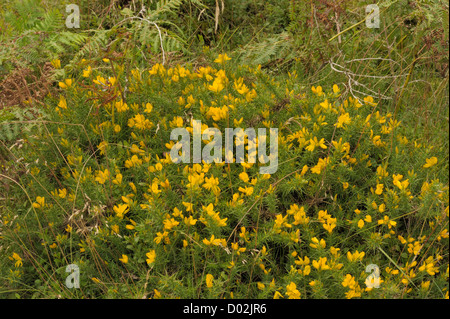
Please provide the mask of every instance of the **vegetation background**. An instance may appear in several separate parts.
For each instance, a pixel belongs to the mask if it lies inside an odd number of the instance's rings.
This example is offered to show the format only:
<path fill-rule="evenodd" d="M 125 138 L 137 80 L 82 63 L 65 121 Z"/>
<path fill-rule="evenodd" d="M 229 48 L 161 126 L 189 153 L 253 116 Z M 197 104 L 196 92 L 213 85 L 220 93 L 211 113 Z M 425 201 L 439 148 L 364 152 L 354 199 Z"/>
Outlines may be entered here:
<path fill-rule="evenodd" d="M 63 0 L 5 0 L 0 5 L 0 296 L 4 298 L 159 298 L 271 298 L 275 297 L 330 298 L 448 298 L 448 135 L 449 75 L 448 39 L 449 1 L 407 0 L 381 0 L 376 3 L 380 9 L 380 28 L 367 28 L 365 7 L 374 1 L 334 0 Z M 223 68 L 229 78 L 228 94 L 241 78 L 256 94 L 216 121 L 221 127 L 243 118 L 243 125 L 256 127 L 266 120 L 284 129 L 282 138 L 292 142 L 304 127 L 311 134 L 297 151 L 287 147 L 280 152 L 280 171 L 268 181 L 277 191 L 265 201 L 256 195 L 270 188 L 260 176 L 253 186 L 244 181 L 240 170 L 214 171 L 223 193 L 200 201 L 183 199 L 206 211 L 211 202 L 228 224 L 222 228 L 192 228 L 173 209 L 189 211 L 179 200 L 186 176 L 163 163 L 170 123 L 177 114 L 185 125 L 193 115 L 205 116 L 205 123 L 223 103 L 232 101 L 211 94 L 214 90 L 194 80 L 173 87 L 164 78 L 207 68 L 212 78 L 219 78 L 214 68 Z M 354 108 L 347 130 L 340 136 L 352 146 L 348 156 L 367 156 L 374 170 L 357 167 L 350 173 L 337 163 L 325 178 L 297 176 L 306 164 L 310 169 L 327 156 L 337 138 L 330 121 L 339 121 L 337 114 L 319 112 L 316 106 L 325 103 L 317 87 L 321 86 L 338 114 L 345 103 L 360 103 L 377 108 Z M 380 266 L 385 283 L 382 289 L 365 290 L 365 263 L 355 267 L 352 255 L 356 248 Z M 148 102 L 152 121 L 148 128 L 166 135 L 164 143 L 155 142 L 137 129 L 139 106 Z M 295 216 L 293 204 L 306 208 L 312 224 L 296 233 L 287 221 L 277 224 L 277 218 Z M 65 268 L 70 261 L 81 265 L 81 290 L 70 290 L 64 284 Z M 137 176 L 154 179 L 171 189 L 158 197 L 136 182 Z M 67 28 L 65 7 L 73 2 L 80 7 L 80 28 Z M 325 139 L 328 150 L 303 151 L 312 135 Z M 114 167 L 138 190 L 115 188 Z M 379 205 L 387 205 L 390 219 L 398 221 L 398 233 L 392 234 L 390 223 L 377 222 L 385 217 Z M 191 91 L 197 107 L 175 109 L 180 97 L 188 99 Z M 373 216 L 373 227 L 366 232 L 355 225 L 368 214 Z M 124 172 L 133 153 L 142 170 Z M 327 252 L 315 250 L 313 238 L 325 238 Z M 254 188 L 254 194 L 234 197 L 238 187 Z M 98 133 L 101 122 L 120 123 L 119 128 L 105 126 L 104 135 Z M 311 274 L 305 275 L 306 257 L 316 262 Z M 244 200 L 239 214 L 226 203 Z M 364 128 L 369 115 L 377 118 L 378 126 Z M 167 230 L 165 244 L 155 246 L 155 238 Z M 382 136 L 386 146 L 374 147 L 373 135 Z M 377 166 L 389 170 L 389 179 L 381 179 Z M 115 143 L 132 151 L 105 150 Z M 375 198 L 380 184 L 384 184 L 384 199 Z M 216 57 L 225 52 L 232 60 L 215 62 Z M 199 100 L 211 107 L 210 113 L 200 111 Z M 92 179 L 81 180 L 86 168 L 92 169 Z M 330 122 L 330 129 L 316 129 L 324 119 Z M 322 276 L 320 263 L 335 270 Z M 320 225 L 332 225 L 334 216 L 336 230 L 327 231 Z M 214 242 L 214 238 L 229 239 L 239 233 L 235 241 Z M 143 74 L 161 74 L 161 83 Z M 80 211 L 89 221 L 72 220 Z M 156 178 L 153 172 L 157 163 L 164 167 Z M 107 278 L 99 278 L 106 264 L 109 270 Z M 118 218 L 120 209 L 124 216 L 131 207 L 129 219 Z M 157 210 L 159 217 L 146 218 L 148 212 Z M 193 191 L 191 199 L 206 195 Z M 108 166 L 111 175 L 101 176 Z M 145 195 L 155 196 L 153 205 Z M 108 191 L 101 187 L 109 179 Z M 325 199 L 333 194 L 338 200 Z M 179 223 L 170 226 L 166 220 Z M 122 106 L 127 93 L 127 106 Z M 303 119 L 312 116 L 312 123 Z"/>

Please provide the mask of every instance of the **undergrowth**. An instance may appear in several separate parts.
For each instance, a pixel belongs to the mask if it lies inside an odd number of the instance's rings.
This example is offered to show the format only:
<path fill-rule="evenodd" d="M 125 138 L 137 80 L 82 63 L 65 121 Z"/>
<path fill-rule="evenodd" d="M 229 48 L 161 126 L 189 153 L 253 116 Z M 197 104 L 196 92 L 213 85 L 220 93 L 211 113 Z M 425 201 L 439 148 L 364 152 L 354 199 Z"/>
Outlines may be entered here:
<path fill-rule="evenodd" d="M 416 1 L 406 8 L 403 1 L 381 1 L 382 30 L 368 29 L 358 22 L 364 18 L 363 6 L 354 1 L 328 2 L 284 1 L 277 6 L 274 1 L 165 1 L 101 2 L 103 7 L 90 7 L 92 14 L 80 30 L 65 31 L 60 9 L 30 11 L 25 5 L 49 5 L 51 1 L 9 1 L 0 7 L 7 12 L 0 25 L 9 27 L 0 40 L 7 44 L 0 53 L 1 75 L 12 84 L 11 70 L 25 68 L 38 72 L 40 63 L 51 63 L 53 71 L 45 98 L 30 92 L 16 105 L 0 109 L 0 296 L 12 298 L 448 298 L 448 56 L 448 31 L 437 29 L 449 10 L 442 2 Z M 170 153 L 175 144 L 169 136 L 175 128 L 185 128 L 192 134 L 194 120 L 201 120 L 201 130 L 233 128 L 278 128 L 278 167 L 274 174 L 260 174 L 261 162 L 249 163 L 247 151 L 244 163 L 172 163 Z M 66 267 L 75 264 L 80 272 L 79 288 L 68 288 Z M 203 135 L 202 148 L 211 142 Z"/>

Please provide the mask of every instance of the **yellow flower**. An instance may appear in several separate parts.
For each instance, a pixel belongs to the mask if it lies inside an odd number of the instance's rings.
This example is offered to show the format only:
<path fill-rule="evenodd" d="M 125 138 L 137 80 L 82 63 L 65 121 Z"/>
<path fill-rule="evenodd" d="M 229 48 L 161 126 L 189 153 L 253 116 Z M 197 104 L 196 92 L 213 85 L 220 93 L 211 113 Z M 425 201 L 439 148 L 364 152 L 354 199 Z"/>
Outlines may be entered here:
<path fill-rule="evenodd" d="M 210 245 L 219 246 L 221 244 L 221 240 L 219 239 L 215 239 L 215 237 L 216 236 L 212 235 L 211 236 L 210 240 L 209 240 L 205 238 L 203 241 L 204 244 L 208 246 Z"/>
<path fill-rule="evenodd" d="M 384 186 L 383 184 L 377 184 L 375 192 L 375 194 L 380 195 L 382 194 Z"/>
<path fill-rule="evenodd" d="M 82 76 L 87 78 L 88 77 L 91 75 L 92 71 L 92 70 L 91 66 L 88 66 L 87 69 L 83 70 Z"/>
<path fill-rule="evenodd" d="M 336 218 L 331 218 L 329 219 L 328 219 L 326 223 L 323 223 L 323 228 L 329 232 L 330 233 L 332 233 L 332 231 L 336 226 Z"/>
<path fill-rule="evenodd" d="M 122 258 L 119 258 L 119 262 L 120 261 L 125 264 L 128 263 L 128 256 L 123 254 L 122 253 Z"/>
<path fill-rule="evenodd" d="M 340 255 L 339 250 L 340 252 L 340 248 L 336 248 L 332 246 L 331 248 L 330 246 L 330 251 L 332 255 L 336 258 L 338 258 Z"/>
<path fill-rule="evenodd" d="M 226 222 L 228 218 L 224 218 L 222 220 L 219 215 L 219 212 L 214 212 L 211 208 L 211 211 L 207 211 L 207 213 L 216 223 L 219 227 L 223 227 L 226 226 Z M 202 216 L 200 219 L 203 223 L 207 224 L 207 222 Z M 213 205 L 211 204 L 210 204 L 211 206 Z"/>
<path fill-rule="evenodd" d="M 213 286 L 213 282 L 214 278 L 213 275 L 209 274 L 207 274 L 206 277 L 206 284 L 208 288 L 214 287 Z"/>
<path fill-rule="evenodd" d="M 108 142 L 104 141 L 103 141 L 96 147 L 100 150 L 100 154 L 102 155 L 105 154 L 106 147 L 108 146 Z"/>
<path fill-rule="evenodd" d="M 58 196 L 61 198 L 65 198 L 67 194 L 67 189 L 65 188 L 63 189 L 58 189 Z"/>
<path fill-rule="evenodd" d="M 242 116 L 239 120 L 235 119 L 233 121 L 234 125 L 237 127 L 243 122 L 243 118 Z"/>
<path fill-rule="evenodd" d="M 317 174 L 321 174 L 322 170 L 326 167 L 329 162 L 330 161 L 328 157 L 324 159 L 321 158 L 320 157 L 317 165 L 311 168 L 311 172 Z"/>
<path fill-rule="evenodd" d="M 312 266 L 317 269 L 320 270 L 327 270 L 331 268 L 326 264 L 327 260 L 327 257 L 320 257 L 318 261 L 314 260 L 312 262 Z"/>
<path fill-rule="evenodd" d="M 409 184 L 409 180 L 407 179 L 403 181 L 400 181 L 403 179 L 403 175 L 399 174 L 394 174 L 393 177 L 393 184 L 399 188 L 401 190 L 403 190 L 407 188 Z"/>
<path fill-rule="evenodd" d="M 135 154 L 144 155 L 145 153 L 145 151 L 141 149 L 135 144 L 134 143 L 131 147 L 130 151 Z"/>
<path fill-rule="evenodd" d="M 210 91 L 218 93 L 224 89 L 224 87 L 225 87 L 222 79 L 218 77 L 217 76 L 212 85 L 208 85 L 208 88 Z"/>
<path fill-rule="evenodd" d="M 117 81 L 118 80 L 114 77 L 108 77 L 108 81 L 110 85 L 110 86 L 114 86 Z"/>
<path fill-rule="evenodd" d="M 390 220 L 388 216 L 385 215 L 383 219 L 379 220 L 378 219 L 378 223 L 379 225 L 384 224 L 388 225 L 388 228 L 391 229 L 391 228 L 396 226 L 397 222 L 395 221 Z"/>
<path fill-rule="evenodd" d="M 313 86 L 312 85 L 312 89 L 311 87 L 312 92 L 316 94 L 317 96 L 321 96 L 325 94 L 324 93 L 323 90 L 321 86 L 318 86 L 317 88 Z"/>
<path fill-rule="evenodd" d="M 240 248 L 238 243 L 234 243 L 234 241 L 231 245 L 232 249 L 237 252 L 237 255 L 240 255 L 241 252 L 245 252 L 247 250 L 245 249 L 247 248 L 243 247 Z"/>
<path fill-rule="evenodd" d="M 156 289 L 154 289 L 154 297 L 152 298 L 156 299 L 160 299 L 162 297 L 161 292 L 160 292 Z"/>
<path fill-rule="evenodd" d="M 142 164 L 142 160 L 138 158 L 138 156 L 137 155 L 133 155 L 131 158 L 131 159 L 125 161 L 125 166 L 126 168 L 130 168 L 136 166 L 138 166 Z"/>
<path fill-rule="evenodd" d="M 345 287 L 350 287 L 348 288 L 352 289 L 356 286 L 356 282 L 354 277 L 352 275 L 348 274 L 347 274 L 342 283 L 342 286 Z"/>
<path fill-rule="evenodd" d="M 154 237 L 154 242 L 157 244 L 161 243 L 162 240 L 166 238 L 167 238 L 168 233 L 165 230 L 163 233 L 159 232 L 157 232 L 155 239 Z"/>
<path fill-rule="evenodd" d="M 357 224 L 359 228 L 362 228 L 364 226 L 364 222 L 361 218 L 358 222 L 358 224 Z"/>
<path fill-rule="evenodd" d="M 162 64 L 156 63 L 149 72 L 149 74 L 154 75 L 158 74 L 162 76 L 163 75 L 166 73 L 166 70 Z"/>
<path fill-rule="evenodd" d="M 430 285 L 430 281 L 425 281 L 427 282 L 422 282 L 421 285 L 421 289 L 425 291 L 426 291 L 428 290 Z"/>
<path fill-rule="evenodd" d="M 347 253 L 347 258 L 350 262 L 359 261 L 357 260 L 361 261 L 365 255 L 365 253 L 363 252 L 358 252 L 358 250 L 357 250 L 352 254 L 349 250 Z"/>
<path fill-rule="evenodd" d="M 61 64 L 59 59 L 55 59 L 51 61 L 52 66 L 56 69 L 60 69 L 61 68 Z"/>
<path fill-rule="evenodd" d="M 191 203 L 186 202 L 182 202 L 182 204 L 186 207 L 186 211 L 188 212 L 192 212 L 193 210 L 193 204 Z"/>
<path fill-rule="evenodd" d="M 35 208 L 44 208 L 45 204 L 45 198 L 43 197 L 37 196 L 36 198 L 36 202 L 35 202 L 31 205 Z"/>
<path fill-rule="evenodd" d="M 381 136 L 377 135 L 373 137 L 373 144 L 376 146 L 381 147 L 385 145 L 385 143 L 381 141 Z"/>
<path fill-rule="evenodd" d="M 335 84 L 333 86 L 333 92 L 336 94 L 340 92 L 340 91 L 339 87 Z"/>
<path fill-rule="evenodd" d="M 163 221 L 164 227 L 164 229 L 168 230 L 172 229 L 172 228 L 177 226 L 180 223 L 173 218 L 169 218 L 171 219 L 166 219 Z"/>
<path fill-rule="evenodd" d="M 249 236 L 248 238 L 249 233 L 247 232 L 245 227 L 243 227 L 245 226 L 241 227 L 241 232 L 239 233 L 239 237 L 243 239 L 247 242 L 249 242 Z"/>
<path fill-rule="evenodd" d="M 218 187 L 219 181 L 219 179 L 213 176 L 210 178 L 206 177 L 205 179 L 205 183 L 201 186 L 208 190 L 212 190 L 213 192 L 216 196 L 220 194 L 220 188 Z"/>
<path fill-rule="evenodd" d="M 207 118 L 211 117 L 215 121 L 219 121 L 222 119 L 226 119 L 229 109 L 228 107 L 224 105 L 223 107 L 210 107 L 206 113 Z"/>
<path fill-rule="evenodd" d="M 15 267 L 18 268 L 18 267 L 22 267 L 23 264 L 22 259 L 18 254 L 14 252 L 11 258 L 10 256 L 9 259 L 17 261 L 15 263 Z"/>
<path fill-rule="evenodd" d="M 121 113 L 127 111 L 129 108 L 126 102 L 125 104 L 123 100 L 118 100 L 120 101 L 115 102 L 115 106 L 118 112 Z"/>
<path fill-rule="evenodd" d="M 175 116 L 172 121 L 169 122 L 170 126 L 173 127 L 182 127 L 183 125 L 183 118 L 179 116 Z"/>
<path fill-rule="evenodd" d="M 223 64 L 232 59 L 228 57 L 226 53 L 224 54 L 219 54 L 218 58 L 213 61 L 216 63 Z"/>
<path fill-rule="evenodd" d="M 156 256 L 156 254 L 155 250 L 151 250 L 147 253 L 146 254 L 147 258 L 146 261 L 148 265 L 152 264 L 155 260 Z"/>
<path fill-rule="evenodd" d="M 245 97 L 247 102 L 252 102 L 255 97 L 256 99 L 257 93 L 255 89 L 253 89 L 247 93 Z"/>
<path fill-rule="evenodd" d="M 316 138 L 318 137 L 314 137 L 314 138 L 309 140 L 309 144 L 310 143 L 306 148 L 307 150 L 312 152 L 316 147 L 321 147 L 323 149 L 327 149 L 327 147 L 324 143 L 324 139 L 323 137 L 320 141 Z"/>
<path fill-rule="evenodd" d="M 251 196 L 253 193 L 253 187 L 248 187 L 242 188 L 244 187 L 239 187 L 238 190 L 248 196 Z"/>
<path fill-rule="evenodd" d="M 234 81 L 234 87 L 239 94 L 244 95 L 248 93 L 249 92 L 249 88 L 243 83 L 243 79 L 241 76 L 240 78 Z"/>
<path fill-rule="evenodd" d="M 305 210 L 303 206 L 299 208 L 298 205 L 294 204 L 292 205 L 291 205 L 289 210 L 287 210 L 288 215 L 289 214 L 292 214 L 294 217 L 294 222 L 291 223 L 294 225 L 303 224 L 307 224 L 309 221 L 309 217 L 306 216 Z"/>
<path fill-rule="evenodd" d="M 172 216 L 173 215 L 175 217 L 179 217 L 183 218 L 182 210 L 181 212 L 176 206 L 173 210 Z"/>
<path fill-rule="evenodd" d="M 117 174 L 115 179 L 112 180 L 113 184 L 120 185 L 122 183 L 123 175 L 119 173 Z"/>
<path fill-rule="evenodd" d="M 107 86 L 106 81 L 106 79 L 98 75 L 95 80 L 92 81 L 96 84 L 97 84 L 105 86 Z"/>
<path fill-rule="evenodd" d="M 423 168 L 428 168 L 433 166 L 437 164 L 438 160 L 436 157 L 432 157 L 428 159 L 426 159 L 426 164 L 423 165 Z"/>
<path fill-rule="evenodd" d="M 71 79 L 65 79 L 64 82 L 59 82 L 58 84 L 61 88 L 65 89 L 71 86 L 73 82 L 73 80 Z"/>
<path fill-rule="evenodd" d="M 373 102 L 375 101 L 374 100 L 372 96 L 368 96 L 363 99 L 365 103 L 366 103 L 371 106 L 374 106 L 378 104 Z"/>
<path fill-rule="evenodd" d="M 293 282 L 289 282 L 291 283 L 286 286 L 286 296 L 287 294 L 289 298 L 287 299 L 300 299 L 300 297 L 301 293 L 297 290 L 296 284 Z"/>
<path fill-rule="evenodd" d="M 338 128 L 340 128 L 344 126 L 344 124 L 350 124 L 351 120 L 349 113 L 346 113 L 338 117 L 338 122 L 334 125 Z"/>
<path fill-rule="evenodd" d="M 114 211 L 119 218 L 122 219 L 125 213 L 126 214 L 128 212 L 129 208 L 128 204 L 119 204 L 117 207 L 116 204 L 113 208 Z"/>
<path fill-rule="evenodd" d="M 38 175 L 40 171 L 41 170 L 37 167 L 33 167 L 30 169 L 30 173 L 34 176 Z"/>
<path fill-rule="evenodd" d="M 434 264 L 433 256 L 431 256 L 426 259 L 424 264 L 420 267 L 419 266 L 419 271 L 425 271 L 431 276 L 433 276 L 440 271 L 439 270 Z"/>
<path fill-rule="evenodd" d="M 104 184 L 109 178 L 110 174 L 108 169 L 105 169 L 105 171 L 97 171 L 97 176 L 95 177 L 95 181 L 96 181 L 100 184 Z"/>
<path fill-rule="evenodd" d="M 60 100 L 58 104 L 58 108 L 59 107 L 63 109 L 67 109 L 67 102 L 64 96 L 60 96 Z"/>
<path fill-rule="evenodd" d="M 151 113 L 153 109 L 153 108 L 152 104 L 148 103 L 146 103 L 144 112 L 147 113 Z"/>
<path fill-rule="evenodd" d="M 239 174 L 239 178 L 244 182 L 247 183 L 249 180 L 248 174 L 245 172 L 243 172 Z"/>
<path fill-rule="evenodd" d="M 119 234 L 119 232 L 120 230 L 118 225 L 112 225 L 111 228 L 114 233 Z"/>
<path fill-rule="evenodd" d="M 348 142 L 344 142 L 344 144 L 341 137 L 338 142 L 334 141 L 332 141 L 332 145 L 340 152 L 345 153 L 349 154 L 348 153 L 350 149 L 350 144 Z"/>
<path fill-rule="evenodd" d="M 315 237 L 314 236 L 311 240 L 313 243 L 310 244 L 311 247 L 316 248 L 324 248 L 326 247 L 326 243 L 324 239 L 320 239 L 320 241 Z"/>
<path fill-rule="evenodd" d="M 152 122 L 145 118 L 145 116 L 141 114 L 138 114 L 128 120 L 128 125 L 129 127 L 133 127 L 133 126 L 141 130 L 148 129 L 152 128 L 153 124 Z"/>
<path fill-rule="evenodd" d="M 353 298 L 354 297 L 360 297 L 362 289 L 361 288 L 357 283 L 355 280 L 355 278 L 349 274 L 347 274 L 342 283 L 342 284 L 344 287 L 348 287 L 350 289 L 346 294 L 346 298 L 349 299 Z"/>
<path fill-rule="evenodd" d="M 198 219 L 195 219 L 191 216 L 187 217 L 186 218 L 185 216 L 184 221 L 187 226 L 192 226 L 196 224 L 197 220 Z"/>
<path fill-rule="evenodd" d="M 381 166 L 378 166 L 377 169 L 377 176 L 381 177 L 379 178 L 386 177 L 390 174 L 386 171 L 386 169 Z"/>
<path fill-rule="evenodd" d="M 284 298 L 282 294 L 278 291 L 276 291 L 274 295 L 273 299 L 278 299 L 281 298 L 279 297 Z"/>

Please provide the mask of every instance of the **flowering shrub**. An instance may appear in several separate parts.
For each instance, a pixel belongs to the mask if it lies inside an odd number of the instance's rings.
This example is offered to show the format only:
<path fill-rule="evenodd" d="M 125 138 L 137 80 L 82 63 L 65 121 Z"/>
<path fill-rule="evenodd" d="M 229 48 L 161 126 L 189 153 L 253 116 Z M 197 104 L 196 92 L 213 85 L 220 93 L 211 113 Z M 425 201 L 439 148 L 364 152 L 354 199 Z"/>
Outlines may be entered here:
<path fill-rule="evenodd" d="M 10 178 L 9 185 L 15 198 L 1 215 L 0 231 L 6 252 L 1 264 L 8 264 L 7 287 L 32 286 L 31 296 L 171 298 L 448 298 L 448 216 L 448 180 L 438 180 L 447 177 L 442 152 L 420 140 L 391 113 L 383 111 L 374 97 L 368 96 L 361 101 L 343 93 L 344 88 L 334 84 L 304 88 L 294 72 L 284 79 L 271 78 L 258 67 L 234 66 L 227 55 L 220 55 L 213 63 L 199 67 L 154 65 L 149 69 L 130 69 L 114 60 L 84 61 L 77 74 L 59 83 L 59 94 L 45 99 L 47 116 L 11 150 L 8 172 L 27 172 Z M 192 133 L 193 120 L 201 120 L 202 128 L 278 128 L 278 170 L 273 174 L 259 174 L 260 162 L 174 164 L 169 155 L 175 143 L 169 137 L 174 128 L 185 128 Z M 80 289 L 70 289 L 65 286 L 65 266 L 76 263 L 80 270 Z M 379 272 L 365 272 L 368 265 Z"/>

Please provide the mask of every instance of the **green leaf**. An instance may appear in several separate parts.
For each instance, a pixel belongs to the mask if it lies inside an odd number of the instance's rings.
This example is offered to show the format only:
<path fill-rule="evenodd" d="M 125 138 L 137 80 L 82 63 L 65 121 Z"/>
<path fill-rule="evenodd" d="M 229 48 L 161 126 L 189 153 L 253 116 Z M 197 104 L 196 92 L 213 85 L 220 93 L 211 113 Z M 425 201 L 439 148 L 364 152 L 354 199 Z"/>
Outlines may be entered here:
<path fill-rule="evenodd" d="M 121 13 L 121 15 L 130 17 L 134 15 L 133 11 L 132 10 L 128 8 L 123 8 L 125 9 L 122 9 L 120 13 Z"/>

